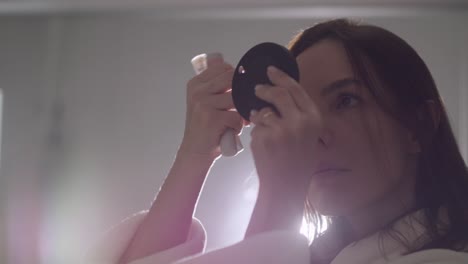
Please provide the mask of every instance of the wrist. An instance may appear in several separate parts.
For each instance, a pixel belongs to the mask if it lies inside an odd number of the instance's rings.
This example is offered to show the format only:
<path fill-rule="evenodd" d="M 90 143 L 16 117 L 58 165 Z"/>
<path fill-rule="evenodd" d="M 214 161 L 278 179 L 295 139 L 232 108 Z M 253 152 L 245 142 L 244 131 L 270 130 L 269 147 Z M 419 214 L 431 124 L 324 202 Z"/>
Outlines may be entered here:
<path fill-rule="evenodd" d="M 178 160 L 182 160 L 186 161 L 187 160 L 195 162 L 208 163 L 213 163 L 218 157 L 219 156 L 214 153 L 203 153 L 194 151 L 182 144 L 179 148 L 176 155 L 176 161 Z"/>
<path fill-rule="evenodd" d="M 216 159 L 209 155 L 196 154 L 188 152 L 181 151 L 179 150 L 176 155 L 173 163 L 171 172 L 176 172 L 176 174 L 179 174 L 202 175 L 206 176 L 214 163 L 215 160 Z"/>

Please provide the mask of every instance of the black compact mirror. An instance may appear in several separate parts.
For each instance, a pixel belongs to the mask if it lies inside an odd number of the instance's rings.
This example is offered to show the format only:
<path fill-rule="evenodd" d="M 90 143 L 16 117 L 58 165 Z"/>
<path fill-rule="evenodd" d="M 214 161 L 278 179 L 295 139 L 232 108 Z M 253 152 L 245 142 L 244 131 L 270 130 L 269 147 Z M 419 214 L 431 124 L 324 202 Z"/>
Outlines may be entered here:
<path fill-rule="evenodd" d="M 254 87 L 258 84 L 268 84 L 272 85 L 266 73 L 267 67 L 271 65 L 283 71 L 297 81 L 299 81 L 299 71 L 297 63 L 295 59 L 289 51 L 285 47 L 275 43 L 267 42 L 256 45 L 250 49 L 241 59 L 235 69 L 232 84 L 232 95 L 235 107 L 239 113 L 245 120 L 249 120 L 251 110 L 259 110 L 267 106 L 277 111 L 273 105 L 256 97 Z"/>

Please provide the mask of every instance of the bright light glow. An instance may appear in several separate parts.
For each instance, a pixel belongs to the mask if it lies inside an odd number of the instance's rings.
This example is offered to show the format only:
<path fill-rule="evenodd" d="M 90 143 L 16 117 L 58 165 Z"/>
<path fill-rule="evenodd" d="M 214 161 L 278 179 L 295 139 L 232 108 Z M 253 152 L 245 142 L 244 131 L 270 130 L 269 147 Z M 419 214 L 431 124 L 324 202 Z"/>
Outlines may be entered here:
<path fill-rule="evenodd" d="M 244 182 L 244 198 L 249 204 L 249 206 L 253 207 L 255 203 L 258 193 L 258 189 L 259 185 L 258 178 L 254 170 Z M 313 236 L 316 229 L 315 225 L 309 225 L 304 217 L 302 220 L 302 224 L 300 229 L 300 233 L 306 236 L 310 243 L 313 239 Z M 324 225 L 320 233 L 324 232 L 328 227 L 326 221 L 324 221 Z M 251 211 L 249 208 L 248 212 L 251 213 Z"/>
<path fill-rule="evenodd" d="M 252 171 L 248 177 L 244 180 L 243 185 L 245 191 L 244 192 L 244 199 L 249 202 L 252 203 L 252 207 L 255 203 L 257 198 L 259 186 L 259 181 L 255 171 Z"/>
<path fill-rule="evenodd" d="M 303 216 L 302 223 L 300 230 L 300 233 L 304 235 L 308 238 L 309 242 L 313 241 L 312 240 L 315 228 L 314 226 L 308 224 L 305 218 Z"/>
<path fill-rule="evenodd" d="M 308 238 L 309 242 L 312 242 L 314 233 L 316 229 L 317 228 L 313 225 L 309 225 L 304 217 L 303 216 L 302 224 L 300 229 L 300 233 L 304 235 Z M 321 231 L 320 229 L 320 233 L 322 233 L 327 230 L 328 226 L 327 222 L 326 221 L 322 221 L 325 223 Z"/>

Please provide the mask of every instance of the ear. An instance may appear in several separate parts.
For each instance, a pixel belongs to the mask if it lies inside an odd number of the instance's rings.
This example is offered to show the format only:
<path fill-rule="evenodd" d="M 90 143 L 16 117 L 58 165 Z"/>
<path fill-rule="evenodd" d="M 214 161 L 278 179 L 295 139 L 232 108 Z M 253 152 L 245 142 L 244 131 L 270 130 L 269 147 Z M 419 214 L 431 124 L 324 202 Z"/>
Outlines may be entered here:
<path fill-rule="evenodd" d="M 426 100 L 425 103 L 421 109 L 418 109 L 417 117 L 420 124 L 423 124 L 421 128 L 410 130 L 409 128 L 407 133 L 408 139 L 408 151 L 413 154 L 421 152 L 421 142 L 426 141 L 431 139 L 434 133 L 437 129 L 440 123 L 440 109 L 437 104 L 434 100 Z M 419 129 L 426 130 L 424 131 L 419 131 Z"/>

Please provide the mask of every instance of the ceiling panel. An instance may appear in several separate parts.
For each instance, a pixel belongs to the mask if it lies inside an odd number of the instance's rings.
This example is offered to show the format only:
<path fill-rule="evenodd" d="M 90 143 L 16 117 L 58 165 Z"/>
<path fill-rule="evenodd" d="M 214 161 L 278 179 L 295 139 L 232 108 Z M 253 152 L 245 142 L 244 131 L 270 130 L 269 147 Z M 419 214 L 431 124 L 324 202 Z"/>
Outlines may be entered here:
<path fill-rule="evenodd" d="M 416 8 L 468 8 L 468 0 L 160 0 L 158 1 L 150 0 L 58 0 L 9 0 L 0 2 L 0 14 L 40 13 L 45 12 L 72 12 L 95 11 L 114 11 L 148 9 L 176 9 L 209 8 L 224 8 L 271 7 L 284 7 L 295 8 L 307 6 L 310 7 L 318 6 L 331 8 L 335 6 L 350 7 L 354 7 L 371 6 L 375 8 L 387 7 L 400 8 L 405 8 L 409 7 Z"/>

